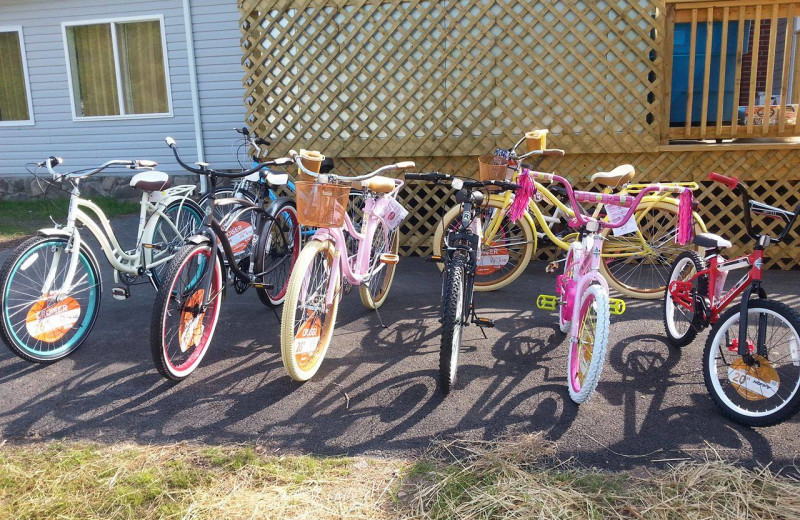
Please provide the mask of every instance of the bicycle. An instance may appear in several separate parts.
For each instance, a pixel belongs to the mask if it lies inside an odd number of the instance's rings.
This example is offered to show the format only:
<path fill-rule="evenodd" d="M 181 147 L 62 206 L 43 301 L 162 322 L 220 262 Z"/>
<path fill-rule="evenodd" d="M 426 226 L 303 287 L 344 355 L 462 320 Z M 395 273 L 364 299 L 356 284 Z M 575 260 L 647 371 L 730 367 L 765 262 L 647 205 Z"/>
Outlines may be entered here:
<path fill-rule="evenodd" d="M 482 243 L 482 264 L 477 267 L 475 291 L 491 291 L 503 288 L 518 278 L 526 268 L 541 239 L 566 251 L 577 237 L 567 224 L 574 216 L 573 209 L 559 200 L 560 194 L 536 183 L 537 196 L 530 200 L 525 217 L 516 222 L 509 220 L 507 214 L 513 200 L 513 193 L 492 193 L 482 208 L 484 228 Z M 637 209 L 627 233 L 603 229 L 602 233 L 606 240 L 604 259 L 600 267 L 610 286 L 626 296 L 644 299 L 655 299 L 663 296 L 671 263 L 686 248 L 674 246 L 674 232 L 678 211 L 678 200 L 664 193 L 644 198 Z M 648 184 L 631 184 L 636 172 L 632 165 L 622 165 L 609 172 L 598 172 L 589 177 L 592 182 L 604 187 L 603 193 L 610 194 L 617 190 L 618 194 L 635 195 Z M 505 177 L 502 162 L 506 162 L 510 171 L 517 172 L 517 165 L 530 156 L 562 156 L 564 151 L 528 147 L 530 151 L 520 155 L 516 150 L 527 137 L 523 136 L 509 150 L 497 149 L 494 154 L 501 160 L 501 177 Z M 444 236 L 460 217 L 459 207 L 453 207 L 444 216 L 436 229 L 433 241 L 433 254 L 441 257 Z M 694 211 L 693 220 L 696 234 L 707 231 L 702 218 Z M 697 183 L 668 183 L 676 186 L 697 189 Z M 606 210 L 601 204 L 595 211 L 595 216 L 599 216 Z M 553 207 L 549 214 L 543 209 L 545 205 Z M 538 163 L 530 165 L 534 170 Z"/>
<path fill-rule="evenodd" d="M 638 206 L 649 192 L 692 193 L 687 188 L 670 185 L 651 185 L 643 187 L 637 195 L 599 193 L 574 190 L 567 179 L 554 174 L 532 171 L 522 165 L 520 183 L 535 181 L 560 183 L 565 189 L 565 195 L 572 208 L 574 216 L 569 225 L 578 232 L 578 239 L 571 243 L 566 255 L 563 274 L 557 276 L 555 296 L 542 294 L 537 297 L 536 305 L 540 310 L 554 311 L 558 308 L 559 327 L 562 332 L 569 333 L 570 343 L 567 368 L 568 387 L 570 398 L 578 404 L 588 401 L 596 388 L 603 368 L 610 324 L 610 314 L 622 314 L 625 310 L 624 300 L 610 299 L 608 283 L 600 272 L 605 239 L 601 230 L 621 228 L 630 220 Z M 580 202 L 615 206 L 621 209 L 613 219 L 605 219 L 586 213 Z M 684 216 L 683 228 L 689 226 L 689 220 Z"/>
<path fill-rule="evenodd" d="M 94 236 L 114 271 L 115 286 L 111 292 L 115 299 L 124 300 L 130 297 L 130 287 L 141 277 L 147 277 L 155 289 L 162 283 L 167 263 L 186 238 L 201 221 L 202 209 L 190 198 L 194 185 L 172 186 L 168 174 L 153 170 L 158 164 L 152 161 L 111 160 L 96 168 L 65 173 L 56 172 L 53 168 L 63 162 L 61 158 L 50 157 L 43 162 L 36 164 L 36 168 L 47 168 L 54 182 L 66 181 L 71 184 L 68 214 L 66 226 L 40 229 L 38 235 L 19 245 L 5 263 L 0 274 L 3 316 L 0 325 L 3 339 L 12 352 L 29 362 L 50 363 L 63 358 L 76 350 L 87 338 L 95 323 L 102 293 L 102 283 L 99 265 L 93 251 L 81 236 L 80 224 Z M 132 250 L 124 250 L 103 211 L 90 200 L 81 197 L 80 180 L 113 167 L 123 167 L 141 171 L 131 178 L 130 186 L 142 191 L 136 245 Z"/>
<path fill-rule="evenodd" d="M 694 252 L 682 254 L 673 264 L 668 292 L 664 300 L 664 320 L 667 337 L 671 345 L 682 347 L 692 342 L 701 330 L 713 326 L 706 343 L 703 358 L 704 383 L 714 402 L 727 417 L 746 426 L 768 426 L 780 423 L 793 416 L 800 407 L 800 315 L 787 305 L 768 298 L 762 284 L 765 250 L 770 245 L 782 242 L 794 226 L 800 213 L 800 204 L 793 212 L 752 200 L 746 186 L 734 178 L 711 172 L 707 178 L 725 185 L 741 196 L 746 233 L 756 242 L 751 254 L 731 259 L 722 257 L 722 251 L 732 246 L 728 240 L 710 233 L 696 236 L 694 243 L 705 250 L 704 258 Z M 753 214 L 781 220 L 785 227 L 775 236 L 755 230 L 752 222 Z M 724 285 L 729 272 L 745 268 L 749 271 L 726 292 Z M 738 306 L 723 312 L 740 295 L 741 300 Z"/>
<path fill-rule="evenodd" d="M 297 181 L 298 216 L 302 225 L 318 228 L 301 251 L 290 279 L 282 316 L 281 337 L 282 360 L 289 375 L 296 381 L 307 381 L 317 372 L 331 342 L 340 298 L 354 286 L 358 286 L 362 304 L 368 309 L 377 310 L 387 298 L 398 262 L 399 236 L 396 231 L 408 212 L 395 200 L 404 181 L 380 176 L 381 172 L 414 167 L 411 161 L 384 166 L 364 175 L 349 177 L 319 174 L 306 168 L 297 154 L 291 151 L 298 169 L 316 181 Z M 356 229 L 346 209 L 351 182 L 361 181 L 365 201 L 361 231 Z M 356 247 L 353 251 L 347 245 L 346 231 Z"/>
<path fill-rule="evenodd" d="M 448 395 L 456 382 L 459 355 L 463 328 L 469 325 L 471 316 L 472 322 L 482 328 L 495 326 L 491 320 L 477 317 L 474 309 L 473 298 L 475 274 L 481 259 L 481 240 L 482 226 L 479 209 L 486 197 L 482 190 L 492 187 L 513 191 L 519 188 L 518 184 L 497 180 L 478 181 L 462 179 L 437 172 L 429 173 L 410 173 L 405 175 L 405 180 L 424 180 L 440 186 L 443 181 L 450 181 L 452 187 L 456 192 L 455 197 L 462 216 L 456 227 L 450 228 L 444 239 L 444 256 L 433 259 L 443 265 L 441 317 L 442 329 L 439 364 L 439 386 L 444 395 Z"/>
<path fill-rule="evenodd" d="M 254 286 L 262 303 L 273 306 L 279 304 L 285 296 L 289 275 L 296 260 L 300 241 L 300 232 L 294 202 L 287 197 L 279 197 L 267 206 L 237 198 L 216 199 L 217 181 L 222 178 L 241 178 L 255 173 L 259 174 L 261 190 L 286 184 L 289 175 L 272 173 L 267 167 L 291 164 L 291 158 L 282 158 L 260 163 L 248 170 L 238 171 L 213 170 L 207 163 L 196 163 L 196 168 L 188 165 L 180 157 L 175 141 L 168 137 L 166 141 L 179 164 L 188 171 L 207 177 L 211 188 L 200 228 L 176 254 L 165 275 L 166 282 L 159 288 L 152 315 L 150 338 L 151 353 L 159 373 L 173 381 L 184 380 L 199 366 L 213 338 L 228 279 L 239 294 Z M 226 213 L 221 222 L 217 220 L 214 209 L 218 205 L 236 205 L 235 209 Z M 256 217 L 246 216 L 252 211 Z M 249 223 L 256 220 L 255 227 Z"/>

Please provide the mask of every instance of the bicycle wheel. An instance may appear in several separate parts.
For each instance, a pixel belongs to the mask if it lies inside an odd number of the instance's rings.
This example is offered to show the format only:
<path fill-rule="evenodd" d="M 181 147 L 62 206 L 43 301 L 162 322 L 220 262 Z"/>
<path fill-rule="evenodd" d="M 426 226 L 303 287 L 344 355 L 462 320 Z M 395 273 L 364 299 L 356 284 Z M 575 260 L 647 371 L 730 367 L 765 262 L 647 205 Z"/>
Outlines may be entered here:
<path fill-rule="evenodd" d="M 339 280 L 334 280 L 331 286 L 331 277 L 335 255 L 333 243 L 311 240 L 301 251 L 290 279 L 282 314 L 281 343 L 282 360 L 289 375 L 296 381 L 305 381 L 311 378 L 318 370 L 330 344 L 333 332 L 340 299 L 339 288 Z M 332 303 L 328 306 L 326 296 L 329 289 L 337 292 L 332 299 Z"/>
<path fill-rule="evenodd" d="M 603 254 L 604 260 L 601 264 L 601 272 L 608 282 L 610 287 L 629 297 L 641 299 L 658 299 L 664 296 L 673 263 L 682 252 L 689 250 L 697 251 L 697 247 L 691 244 L 680 246 L 675 242 L 678 226 L 678 205 L 670 202 L 661 201 L 654 204 L 641 203 L 632 217 L 636 221 L 640 233 L 615 236 L 609 228 L 602 231 L 602 236 L 606 239 L 603 246 Z M 695 214 L 695 234 L 702 232 L 702 220 Z"/>
<path fill-rule="evenodd" d="M 365 202 L 363 191 L 351 189 L 348 199 L 347 213 L 349 216 L 356 232 L 361 232 L 363 221 L 363 213 Z M 348 255 L 351 256 L 357 254 L 359 243 L 357 239 L 350 235 L 345 228 L 345 239 Z"/>
<path fill-rule="evenodd" d="M 397 255 L 399 250 L 399 233 L 395 230 L 389 230 L 383 221 L 379 220 L 372 239 L 371 252 L 370 278 L 368 284 L 359 285 L 359 292 L 362 303 L 367 309 L 376 310 L 385 302 L 392 284 L 396 268 L 396 263 L 383 263 L 380 259 L 381 255 L 385 253 Z"/>
<path fill-rule="evenodd" d="M 167 223 L 165 218 L 158 216 L 151 236 L 143 238 L 143 243 L 150 244 L 156 247 L 144 249 L 148 266 L 163 260 L 163 262 L 150 269 L 153 281 L 158 288 L 161 284 L 169 262 L 167 260 L 173 256 L 184 244 L 185 239 L 192 236 L 203 220 L 203 212 L 199 205 L 190 199 L 182 201 L 177 200 L 169 204 L 162 212 L 175 224 L 176 232 L 171 225 Z"/>
<path fill-rule="evenodd" d="M 261 281 L 268 285 L 268 288 L 255 288 L 262 303 L 269 306 L 276 306 L 281 304 L 285 297 L 291 273 L 299 254 L 301 241 L 300 234 L 300 227 L 295 206 L 291 203 L 286 203 L 277 210 L 275 218 L 267 220 L 263 226 L 257 243 L 254 269 L 257 274 L 265 273 L 261 276 Z"/>
<path fill-rule="evenodd" d="M 608 338 L 610 320 L 609 311 L 609 298 L 607 293 L 599 284 L 592 284 L 584 293 L 580 301 L 579 323 L 572 325 L 578 327 L 576 340 L 571 342 L 568 359 L 568 386 L 571 399 L 578 404 L 585 402 L 591 397 L 600 379 L 605 359 L 605 354 Z"/>
<path fill-rule="evenodd" d="M 692 310 L 689 310 L 679 303 L 675 302 L 671 294 L 667 291 L 664 298 L 664 321 L 666 334 L 670 344 L 676 347 L 683 347 L 692 342 L 705 325 L 700 309 L 696 309 L 694 305 L 694 297 L 707 298 L 708 294 L 708 279 L 705 275 L 697 279 L 692 291 Z M 705 262 L 695 251 L 685 251 L 675 260 L 668 282 L 679 281 L 688 281 L 697 273 L 705 269 Z"/>
<path fill-rule="evenodd" d="M 440 388 L 444 395 L 449 394 L 456 381 L 458 362 L 464 318 L 465 259 L 461 256 L 455 256 L 448 266 L 443 280 L 442 301 L 442 332 L 439 362 L 439 376 Z"/>
<path fill-rule="evenodd" d="M 76 350 L 87 338 L 93 327 L 98 313 L 101 296 L 101 281 L 99 269 L 95 260 L 85 245 L 81 245 L 71 287 L 65 293 L 61 292 L 66 280 L 71 254 L 66 251 L 70 239 L 66 237 L 52 237 L 36 236 L 18 246 L 4 264 L 0 276 L 2 319 L 0 326 L 5 343 L 16 355 L 30 362 L 49 363 L 63 358 Z M 45 283 L 52 277 L 49 289 L 45 291 Z"/>
<path fill-rule="evenodd" d="M 475 273 L 475 292 L 492 291 L 505 287 L 519 277 L 527 266 L 535 247 L 535 231 L 528 220 L 523 218 L 516 222 L 511 221 L 504 212 L 502 219 L 492 243 L 488 245 L 482 244 L 481 259 Z M 444 238 L 461 224 L 461 206 L 454 206 L 444 216 L 436 229 L 433 241 L 434 255 L 443 256 Z M 485 230 L 496 213 L 505 209 L 502 201 L 490 198 L 480 209 L 479 213 Z M 440 269 L 444 268 L 443 264 L 438 264 Z"/>
<path fill-rule="evenodd" d="M 749 426 L 768 426 L 777 424 L 791 418 L 800 408 L 800 314 L 784 304 L 776 301 L 759 299 L 749 301 L 747 335 L 748 346 L 753 350 L 754 364 L 748 365 L 738 353 L 740 310 L 738 305 L 724 313 L 709 335 L 704 352 L 703 365 L 705 384 L 714 402 L 727 417 L 741 424 Z M 759 334 L 764 340 L 766 352 L 759 354 L 755 348 L 758 343 Z"/>
<path fill-rule="evenodd" d="M 232 198 L 240 198 L 252 203 L 256 202 L 256 196 L 249 191 L 244 189 L 234 190 L 234 186 L 225 186 L 214 189 L 215 199 Z M 233 211 L 242 207 L 236 204 L 227 204 L 223 205 L 215 205 L 213 209 L 214 218 L 219 222 L 223 222 L 226 215 Z M 200 200 L 200 205 L 204 206 L 208 201 L 208 195 L 204 195 Z M 255 227 L 255 215 L 251 212 L 251 222 Z"/>
<path fill-rule="evenodd" d="M 222 286 L 222 266 L 218 255 L 212 262 L 210 245 L 187 244 L 179 250 L 170 263 L 165 275 L 165 283 L 159 288 L 153 310 L 150 343 L 152 356 L 159 373 L 170 380 L 179 381 L 190 375 L 199 365 L 207 351 L 215 331 L 221 306 Z M 211 275 L 209 302 L 205 308 L 202 304 L 205 296 L 205 275 Z M 214 273 L 206 273 L 212 267 Z"/>

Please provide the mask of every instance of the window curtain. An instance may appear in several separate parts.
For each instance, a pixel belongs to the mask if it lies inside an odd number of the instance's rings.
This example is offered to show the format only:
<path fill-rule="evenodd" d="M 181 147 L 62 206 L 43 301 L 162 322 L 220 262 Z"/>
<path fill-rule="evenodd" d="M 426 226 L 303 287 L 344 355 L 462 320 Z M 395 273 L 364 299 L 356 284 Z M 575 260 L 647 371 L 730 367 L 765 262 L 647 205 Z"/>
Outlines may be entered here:
<path fill-rule="evenodd" d="M 169 112 L 160 22 L 156 21 L 124 23 L 116 24 L 123 93 L 126 113 L 136 114 L 164 113 Z"/>
<path fill-rule="evenodd" d="M 68 27 L 72 79 L 75 96 L 76 114 L 82 117 L 120 115 L 111 34 L 111 26 L 107 24 L 98 24 Z"/>
<path fill-rule="evenodd" d="M 24 121 L 29 120 L 27 97 L 20 45 L 18 32 L 0 32 L 0 121 Z"/>

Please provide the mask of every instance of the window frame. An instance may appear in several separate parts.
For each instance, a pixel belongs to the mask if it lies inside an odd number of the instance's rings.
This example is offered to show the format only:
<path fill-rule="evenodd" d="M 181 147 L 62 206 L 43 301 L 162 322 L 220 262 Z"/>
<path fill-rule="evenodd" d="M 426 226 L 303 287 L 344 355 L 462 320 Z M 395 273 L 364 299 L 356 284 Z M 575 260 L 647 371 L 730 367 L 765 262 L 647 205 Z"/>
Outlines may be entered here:
<path fill-rule="evenodd" d="M 30 126 L 35 124 L 30 84 L 30 80 L 27 63 L 27 59 L 23 32 L 23 28 L 20 24 L 13 26 L 0 26 L 0 32 L 16 32 L 18 36 L 20 49 L 20 54 L 24 78 L 29 119 L 25 120 L 0 121 L 0 126 Z"/>
<path fill-rule="evenodd" d="M 69 21 L 61 23 L 64 52 L 67 70 L 67 75 L 70 97 L 70 105 L 73 121 L 95 121 L 139 119 L 169 118 L 174 117 L 169 66 L 169 56 L 167 51 L 166 34 L 163 14 L 137 16 Z M 160 27 L 162 50 L 164 61 L 164 69 L 167 97 L 168 111 L 161 113 L 135 114 L 125 114 L 125 107 L 121 76 L 120 60 L 115 23 L 144 22 L 159 21 Z M 115 76 L 117 84 L 117 95 L 120 114 L 116 115 L 94 116 L 79 116 L 76 112 L 75 93 L 72 78 L 72 72 L 67 32 L 68 27 L 100 24 L 110 24 L 112 40 L 112 51 L 115 67 Z"/>

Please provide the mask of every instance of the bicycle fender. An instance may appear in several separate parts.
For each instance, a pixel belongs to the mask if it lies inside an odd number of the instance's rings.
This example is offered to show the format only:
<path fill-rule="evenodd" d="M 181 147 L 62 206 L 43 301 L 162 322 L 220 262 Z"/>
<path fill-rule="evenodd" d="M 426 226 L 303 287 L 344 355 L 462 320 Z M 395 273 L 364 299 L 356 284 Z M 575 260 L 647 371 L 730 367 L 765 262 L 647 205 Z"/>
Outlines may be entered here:
<path fill-rule="evenodd" d="M 196 245 L 202 245 L 211 243 L 211 239 L 207 235 L 203 234 L 196 234 L 186 239 L 186 242 Z"/>
<path fill-rule="evenodd" d="M 102 272 L 99 267 L 99 263 L 92 249 L 86 245 L 82 239 L 81 241 L 81 249 L 86 253 L 98 276 L 99 292 L 102 292 Z M 48 237 L 59 237 L 70 238 L 71 234 L 63 229 L 53 228 L 44 228 L 37 231 L 37 235 Z M 75 234 L 79 231 L 75 230 Z"/>
<path fill-rule="evenodd" d="M 295 205 L 294 200 L 286 196 L 276 197 L 276 199 L 270 203 L 266 209 L 267 216 L 274 219 L 278 214 L 281 209 L 287 204 L 294 206 Z"/>

